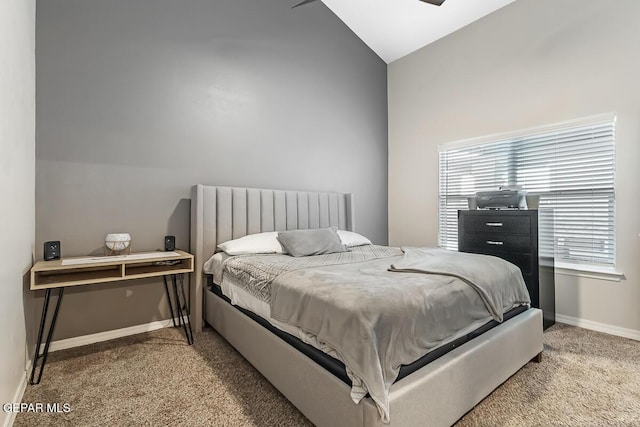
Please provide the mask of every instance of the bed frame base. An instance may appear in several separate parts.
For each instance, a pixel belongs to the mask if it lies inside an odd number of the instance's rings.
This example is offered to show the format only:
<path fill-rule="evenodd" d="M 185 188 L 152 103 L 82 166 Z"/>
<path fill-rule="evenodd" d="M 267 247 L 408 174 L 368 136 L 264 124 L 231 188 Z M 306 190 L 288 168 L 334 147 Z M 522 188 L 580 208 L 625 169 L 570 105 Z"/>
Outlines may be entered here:
<path fill-rule="evenodd" d="M 543 349 L 542 324 L 542 312 L 536 308 L 528 310 L 454 350 L 394 384 L 389 392 L 391 424 L 383 424 L 373 401 L 367 397 L 357 405 L 350 400 L 350 387 L 345 384 L 309 358 L 211 292 L 205 291 L 205 319 L 316 426 L 330 426 L 450 426 L 523 366 L 533 359 L 539 357 Z"/>

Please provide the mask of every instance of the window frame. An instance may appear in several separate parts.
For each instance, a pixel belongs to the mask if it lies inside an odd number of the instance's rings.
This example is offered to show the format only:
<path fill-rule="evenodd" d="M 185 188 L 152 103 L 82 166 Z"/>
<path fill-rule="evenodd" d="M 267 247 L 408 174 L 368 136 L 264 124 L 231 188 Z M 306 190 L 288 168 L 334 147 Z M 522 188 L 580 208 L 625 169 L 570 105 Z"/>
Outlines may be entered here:
<path fill-rule="evenodd" d="M 450 220 L 442 215 L 442 208 L 448 205 L 447 200 L 456 199 L 464 199 L 469 196 L 444 194 L 441 192 L 449 185 L 447 182 L 443 183 L 442 158 L 442 153 L 450 150 L 485 145 L 491 148 L 490 144 L 498 144 L 505 142 L 514 147 L 503 150 L 506 156 L 500 160 L 509 163 L 513 156 L 506 153 L 516 151 L 518 143 L 525 139 L 534 139 L 542 135 L 556 132 L 567 132 L 574 128 L 576 129 L 606 124 L 611 126 L 611 134 L 613 147 L 612 160 L 613 158 L 612 187 L 609 191 L 612 197 L 611 208 L 612 233 L 609 241 L 613 244 L 612 255 L 608 258 L 613 262 L 605 265 L 586 261 L 580 262 L 574 262 L 561 259 L 556 260 L 560 274 L 576 275 L 619 281 L 624 275 L 616 270 L 617 254 L 616 249 L 617 245 L 615 211 L 615 195 L 616 191 L 615 174 L 615 152 L 616 114 L 612 112 L 558 123 L 550 125 L 536 126 L 536 127 L 463 140 L 438 145 L 438 245 L 442 247 L 445 242 L 452 239 L 446 237 L 447 231 L 442 227 Z M 510 183 L 519 172 L 514 164 L 507 171 Z M 528 194 L 545 194 L 541 192 L 532 191 Z M 557 248 L 558 242 L 556 241 L 553 246 Z M 576 189 L 571 191 L 585 191 Z"/>

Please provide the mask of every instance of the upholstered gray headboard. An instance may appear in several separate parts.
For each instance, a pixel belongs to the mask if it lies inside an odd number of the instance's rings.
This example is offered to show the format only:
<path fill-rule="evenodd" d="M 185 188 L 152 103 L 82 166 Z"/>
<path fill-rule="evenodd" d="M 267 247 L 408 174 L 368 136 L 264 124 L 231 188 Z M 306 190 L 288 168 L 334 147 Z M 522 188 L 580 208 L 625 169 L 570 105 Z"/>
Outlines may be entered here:
<path fill-rule="evenodd" d="M 196 185 L 191 188 L 191 252 L 195 257 L 195 261 L 190 300 L 191 312 L 191 320 L 196 330 L 201 330 L 202 326 L 203 264 L 215 251 L 218 244 L 228 240 L 259 232 L 319 228 L 335 226 L 341 229 L 353 231 L 353 199 L 350 193 L 312 192 Z"/>

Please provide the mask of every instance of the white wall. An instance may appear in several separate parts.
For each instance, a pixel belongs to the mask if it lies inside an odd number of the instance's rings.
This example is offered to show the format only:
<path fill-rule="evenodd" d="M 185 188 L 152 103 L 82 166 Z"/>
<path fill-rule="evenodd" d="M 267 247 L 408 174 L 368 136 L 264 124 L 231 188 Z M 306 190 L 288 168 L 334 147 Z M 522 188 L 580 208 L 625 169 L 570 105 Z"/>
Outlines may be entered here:
<path fill-rule="evenodd" d="M 616 209 L 617 269 L 625 273 L 626 280 L 615 282 L 556 274 L 557 313 L 561 315 L 606 325 L 616 331 L 640 338 L 640 192 L 640 56 L 637 51 L 640 44 L 640 2 L 633 0 L 606 2 L 598 0 L 519 0 L 487 17 L 417 52 L 390 64 L 388 74 L 389 122 L 389 244 L 437 245 L 438 144 L 527 128 L 613 111 L 618 113 L 616 145 Z"/>
<path fill-rule="evenodd" d="M 35 221 L 35 0 L 1 0 L 0 5 L 0 233 L 2 240 L 0 247 L 0 403 L 10 402 L 20 397 L 19 392 L 25 377 L 25 352 L 27 344 L 27 329 L 32 327 L 30 302 L 32 298 L 25 286 L 25 278 L 32 264 L 34 249 Z M 5 425 L 11 415 L 0 410 L 0 425 Z"/>

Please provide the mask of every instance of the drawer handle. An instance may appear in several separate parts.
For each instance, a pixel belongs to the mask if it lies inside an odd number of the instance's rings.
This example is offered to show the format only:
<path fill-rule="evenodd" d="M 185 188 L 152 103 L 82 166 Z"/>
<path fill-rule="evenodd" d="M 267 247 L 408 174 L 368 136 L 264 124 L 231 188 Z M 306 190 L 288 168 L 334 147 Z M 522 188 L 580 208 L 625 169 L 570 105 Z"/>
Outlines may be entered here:
<path fill-rule="evenodd" d="M 486 241 L 487 244 L 492 245 L 502 245 L 505 244 L 501 241 Z"/>
<path fill-rule="evenodd" d="M 493 227 L 502 227 L 503 225 L 503 223 L 499 222 L 488 222 L 487 221 L 486 226 Z"/>

